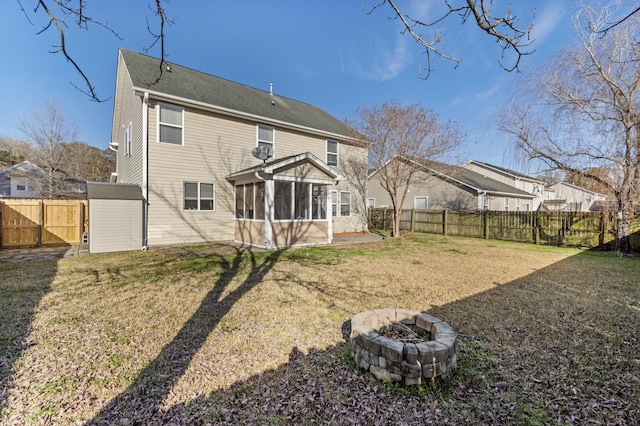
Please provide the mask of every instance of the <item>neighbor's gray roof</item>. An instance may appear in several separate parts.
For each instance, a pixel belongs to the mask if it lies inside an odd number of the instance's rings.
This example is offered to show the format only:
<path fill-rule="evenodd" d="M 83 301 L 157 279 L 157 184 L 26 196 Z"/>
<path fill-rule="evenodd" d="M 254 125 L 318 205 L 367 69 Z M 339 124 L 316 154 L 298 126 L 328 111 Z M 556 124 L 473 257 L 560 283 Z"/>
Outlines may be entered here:
<path fill-rule="evenodd" d="M 140 186 L 133 184 L 114 183 L 92 182 L 87 182 L 87 199 L 106 199 L 129 200 L 143 200 L 142 193 Z"/>
<path fill-rule="evenodd" d="M 506 194 L 510 194 L 524 197 L 533 198 L 533 194 L 527 192 L 514 187 L 491 178 L 486 177 L 479 173 L 460 167 L 432 161 L 424 161 L 419 161 L 426 167 L 443 175 L 451 179 L 457 180 L 464 184 L 483 192 Z"/>
<path fill-rule="evenodd" d="M 467 163 L 474 163 L 486 168 L 493 169 L 508 175 L 522 179 L 526 179 L 532 181 L 543 182 L 539 180 L 531 177 L 519 172 L 503 167 L 490 164 L 475 160 L 471 160 Z"/>
<path fill-rule="evenodd" d="M 478 191 L 496 194 L 500 194 L 517 196 L 525 198 L 534 198 L 534 195 L 525 191 L 516 188 L 512 186 L 484 176 L 480 174 L 465 168 L 446 164 L 430 160 L 412 159 L 405 157 L 398 156 L 406 161 L 410 161 L 417 163 L 436 176 L 453 181 L 457 181 L 458 183 Z M 378 169 L 369 175 L 370 178 L 381 169 L 385 166 L 383 166 Z"/>
<path fill-rule="evenodd" d="M 152 57 L 127 50 L 120 49 L 134 86 L 139 89 L 193 101 L 214 107 L 218 107 L 245 115 L 263 118 L 267 121 L 292 125 L 348 137 L 350 132 L 344 123 L 318 107 L 234 82 L 172 63 L 168 63 L 170 71 L 165 68 L 159 81 L 152 85 L 160 73 L 160 60 Z"/>

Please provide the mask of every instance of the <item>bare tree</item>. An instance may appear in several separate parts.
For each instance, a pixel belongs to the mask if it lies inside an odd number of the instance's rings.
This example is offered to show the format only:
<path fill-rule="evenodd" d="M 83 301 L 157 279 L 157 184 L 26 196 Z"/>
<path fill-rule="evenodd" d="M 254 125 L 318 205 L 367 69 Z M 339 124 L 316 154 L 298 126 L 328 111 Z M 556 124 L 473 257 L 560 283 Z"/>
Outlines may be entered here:
<path fill-rule="evenodd" d="M 581 40 L 580 46 L 562 51 L 539 71 L 533 73 L 515 97 L 501 123 L 501 129 L 514 136 L 517 146 L 532 159 L 538 159 L 554 168 L 562 170 L 573 176 L 582 176 L 591 180 L 615 195 L 619 211 L 617 238 L 617 250 L 622 253 L 630 252 L 630 226 L 640 183 L 640 46 L 637 41 L 640 34 L 639 17 L 631 16 L 604 35 L 598 29 L 607 26 L 612 12 L 606 9 L 598 11 L 586 6 L 575 18 L 575 25 Z M 609 170 L 612 176 L 608 178 L 600 173 L 602 169 Z"/>
<path fill-rule="evenodd" d="M 64 173 L 65 178 L 70 178 L 75 180 L 84 181 L 104 182 L 109 180 L 111 174 L 115 169 L 115 152 L 108 149 L 104 150 L 88 145 L 82 142 L 72 142 L 67 145 L 63 163 L 60 168 Z"/>
<path fill-rule="evenodd" d="M 436 28 L 452 18 L 459 18 L 462 25 L 470 20 L 476 24 L 478 28 L 487 34 L 497 42 L 501 50 L 501 58 L 499 62 L 502 68 L 508 71 L 518 70 L 522 56 L 530 55 L 533 51 L 529 49 L 533 41 L 530 37 L 533 27 L 535 15 L 535 9 L 533 9 L 530 23 L 520 27 L 520 19 L 512 13 L 511 4 L 499 11 L 494 11 L 494 0 L 443 0 L 444 9 L 434 14 L 433 18 L 428 21 L 421 20 L 402 11 L 395 0 L 384 0 L 373 6 L 369 14 L 386 4 L 392 9 L 394 18 L 398 19 L 402 22 L 403 34 L 407 33 L 424 48 L 427 61 L 425 79 L 429 76 L 432 70 L 432 55 L 454 62 L 457 66 L 463 59 L 447 54 L 444 48 L 441 31 L 437 30 L 433 35 L 426 37 L 420 34 L 421 29 L 429 30 Z M 504 60 L 508 55 L 511 63 L 507 65 Z"/>
<path fill-rule="evenodd" d="M 0 168 L 9 167 L 26 160 L 30 158 L 32 150 L 30 144 L 25 141 L 7 137 L 0 137 Z"/>
<path fill-rule="evenodd" d="M 434 111 L 418 104 L 405 105 L 393 100 L 379 106 L 360 108 L 357 113 L 359 119 L 350 125 L 370 144 L 369 159 L 370 167 L 376 169 L 381 185 L 390 197 L 394 213 L 393 236 L 399 236 L 400 215 L 410 186 L 416 183 L 424 167 L 420 163 L 412 160 L 434 160 L 454 151 L 462 143 L 463 133 L 456 124 L 449 122 L 443 123 Z"/>
<path fill-rule="evenodd" d="M 32 12 L 23 7 L 24 0 L 16 0 L 30 24 L 32 16 L 44 14 L 49 23 L 38 31 L 38 35 L 52 28 L 58 33 L 59 44 L 53 46 L 53 53 L 60 53 L 72 66 L 80 76 L 85 88 L 81 89 L 73 83 L 71 84 L 94 101 L 99 102 L 106 100 L 99 97 L 89 78 L 67 45 L 66 34 L 69 28 L 68 20 L 79 29 L 87 30 L 91 26 L 101 27 L 112 33 L 117 37 L 121 38 L 119 34 L 107 23 L 93 16 L 89 11 L 87 0 L 35 0 L 35 6 Z M 168 3 L 168 0 L 154 0 L 148 7 L 157 20 L 157 30 L 152 30 L 149 22 L 147 19 L 147 28 L 152 38 L 152 44 L 143 48 L 146 52 L 159 43 L 161 51 L 161 58 L 157 81 L 161 77 L 166 54 L 165 49 L 165 25 L 173 22 L 167 15 L 163 3 Z"/>
<path fill-rule="evenodd" d="M 47 198 L 56 198 L 61 181 L 61 170 L 66 161 L 67 147 L 70 142 L 75 140 L 75 129 L 67 120 L 61 108 L 53 101 L 49 101 L 40 107 L 30 119 L 21 119 L 20 128 L 33 148 L 33 158 L 36 164 L 44 170 L 46 174 L 45 181 L 42 186 L 43 196 Z"/>

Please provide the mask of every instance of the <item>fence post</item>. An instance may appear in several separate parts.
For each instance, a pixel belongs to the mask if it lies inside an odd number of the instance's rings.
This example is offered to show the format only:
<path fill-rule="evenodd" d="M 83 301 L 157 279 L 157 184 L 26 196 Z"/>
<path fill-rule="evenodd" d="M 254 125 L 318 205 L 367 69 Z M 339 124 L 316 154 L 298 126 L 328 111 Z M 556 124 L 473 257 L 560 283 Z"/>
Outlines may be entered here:
<path fill-rule="evenodd" d="M 386 230 L 386 207 L 383 207 L 382 210 L 382 224 L 381 228 L 382 230 Z"/>
<path fill-rule="evenodd" d="M 488 210 L 484 210 L 483 213 L 483 235 L 485 239 L 488 239 L 489 237 L 489 229 L 488 216 Z"/>
<path fill-rule="evenodd" d="M 445 237 L 448 233 L 448 220 L 447 209 L 443 210 L 443 235 L 445 235 Z"/>
<path fill-rule="evenodd" d="M 3 212 L 4 208 L 4 204 L 0 199 L 0 248 L 4 247 L 3 246 L 3 235 L 4 225 Z"/>
<path fill-rule="evenodd" d="M 606 214 L 604 211 L 600 213 L 599 230 L 599 238 L 598 242 L 600 247 L 603 247 L 605 243 L 606 221 Z"/>
<path fill-rule="evenodd" d="M 414 232 L 415 226 L 415 209 L 412 209 L 411 212 L 411 219 L 410 232 Z"/>
<path fill-rule="evenodd" d="M 41 247 L 42 245 L 42 241 L 44 225 L 44 221 L 45 217 L 44 210 L 45 206 L 44 205 L 43 200 L 39 200 L 38 204 L 39 204 L 38 234 L 37 241 L 37 247 Z"/>

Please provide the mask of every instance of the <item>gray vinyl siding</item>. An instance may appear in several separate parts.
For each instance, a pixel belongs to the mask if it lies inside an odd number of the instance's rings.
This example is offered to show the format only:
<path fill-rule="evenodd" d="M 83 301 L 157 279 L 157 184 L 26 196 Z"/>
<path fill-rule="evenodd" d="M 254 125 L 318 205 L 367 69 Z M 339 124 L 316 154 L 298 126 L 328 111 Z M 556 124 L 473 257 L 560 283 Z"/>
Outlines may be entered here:
<path fill-rule="evenodd" d="M 97 253 L 138 250 L 142 248 L 142 200 L 90 199 L 89 204 L 89 253 Z"/>
<path fill-rule="evenodd" d="M 142 158 L 143 140 L 142 117 L 142 98 L 134 94 L 132 81 L 120 56 L 118 70 L 119 76 L 117 80 L 119 85 L 116 89 L 116 101 L 117 109 L 114 109 L 114 115 L 112 131 L 112 141 L 118 142 L 118 152 L 117 169 L 118 174 L 117 181 L 121 183 L 132 183 L 142 185 Z M 124 135 L 129 123 L 132 123 L 131 148 L 131 155 L 125 155 Z"/>
<path fill-rule="evenodd" d="M 351 194 L 351 214 L 349 217 L 333 216 L 333 234 L 352 232 L 362 232 L 367 231 L 367 209 L 366 205 L 367 193 L 367 176 L 368 156 L 366 148 L 354 146 L 339 142 L 338 153 L 339 151 L 338 164 L 335 168 L 346 177 L 346 179 L 330 189 L 336 191 L 349 191 Z M 326 139 L 324 139 L 321 149 L 321 155 L 317 156 L 325 161 L 326 159 Z"/>
<path fill-rule="evenodd" d="M 251 155 L 251 151 L 256 145 L 256 130 L 257 122 L 228 117 L 191 108 L 185 108 L 184 119 L 184 142 L 182 146 L 161 143 L 157 142 L 157 102 L 152 102 L 149 112 L 149 210 L 148 241 L 150 245 L 190 243 L 206 241 L 234 240 L 234 205 L 233 186 L 224 178 L 232 173 L 262 163 Z M 308 151 L 323 159 L 326 153 L 326 138 L 275 127 L 275 159 Z M 210 182 L 215 184 L 215 211 L 183 211 L 183 185 L 184 181 L 197 182 Z M 354 211 L 365 212 L 364 204 L 356 209 L 354 203 L 358 198 L 355 190 L 350 183 L 340 182 L 339 189 L 352 191 L 352 217 L 334 219 L 334 232 L 343 232 L 366 229 L 366 215 L 355 216 Z M 366 165 L 366 149 L 351 147 L 341 148 L 341 153 L 354 152 Z"/>
<path fill-rule="evenodd" d="M 474 191 L 469 190 L 453 184 L 440 178 L 432 176 L 426 177 L 425 173 L 419 173 L 421 182 L 411 186 L 407 194 L 403 209 L 412 209 L 414 205 L 414 198 L 422 196 L 428 197 L 428 206 L 429 210 L 442 210 L 446 209 L 462 211 L 478 209 L 478 198 Z M 391 207 L 391 199 L 387 191 L 382 187 L 378 174 L 375 174 L 369 183 L 368 198 L 375 198 L 375 207 Z M 404 191 L 404 186 L 400 191 Z"/>

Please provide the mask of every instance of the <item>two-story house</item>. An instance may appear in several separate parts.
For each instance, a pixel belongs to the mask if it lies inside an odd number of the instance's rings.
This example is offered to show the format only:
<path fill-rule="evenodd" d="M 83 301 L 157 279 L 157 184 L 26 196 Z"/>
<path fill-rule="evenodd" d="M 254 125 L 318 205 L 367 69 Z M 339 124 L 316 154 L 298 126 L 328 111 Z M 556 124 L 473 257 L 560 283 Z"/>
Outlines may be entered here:
<path fill-rule="evenodd" d="M 532 203 L 533 195 L 502 182 L 461 167 L 422 159 L 412 159 L 401 157 L 394 157 L 391 162 L 402 161 L 415 170 L 413 174 L 412 183 L 408 190 L 403 209 L 443 210 L 447 209 L 460 211 L 495 210 L 503 211 L 505 205 L 511 205 L 513 210 L 526 210 L 522 207 Z M 369 174 L 368 199 L 368 206 L 373 207 L 391 207 L 391 199 L 388 193 L 383 187 L 382 170 L 387 164 Z M 403 193 L 406 187 L 402 186 L 398 192 Z"/>
<path fill-rule="evenodd" d="M 606 195 L 564 182 L 559 182 L 549 186 L 549 190 L 542 207 L 547 210 L 588 212 L 593 204 L 605 201 Z"/>
<path fill-rule="evenodd" d="M 118 56 L 111 148 L 117 151 L 116 182 L 140 185 L 143 199 L 143 246 L 231 240 L 267 248 L 330 243 L 333 234 L 366 230 L 366 179 L 367 147 L 352 136 L 352 132 L 344 123 L 315 106 L 227 80 L 173 63 L 162 63 L 159 59 L 121 49 Z"/>
<path fill-rule="evenodd" d="M 532 178 L 521 173 L 505 168 L 473 160 L 472 160 L 463 165 L 462 167 L 506 184 L 533 195 L 532 202 L 526 201 L 517 209 L 526 211 L 533 210 L 538 210 L 545 199 L 545 192 L 546 182 Z M 508 204 L 510 201 L 505 198 L 504 203 L 503 210 L 516 210 L 515 206 Z"/>

